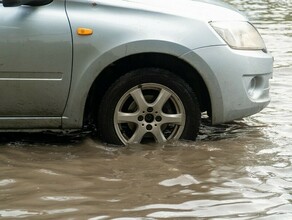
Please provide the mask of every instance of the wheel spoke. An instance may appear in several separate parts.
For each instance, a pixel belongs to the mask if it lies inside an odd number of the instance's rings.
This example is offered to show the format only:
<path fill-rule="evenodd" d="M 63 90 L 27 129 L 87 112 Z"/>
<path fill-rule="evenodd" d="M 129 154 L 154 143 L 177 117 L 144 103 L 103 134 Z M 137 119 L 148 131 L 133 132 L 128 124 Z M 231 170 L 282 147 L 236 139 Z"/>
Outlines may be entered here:
<path fill-rule="evenodd" d="M 143 94 L 141 88 L 138 88 L 136 89 L 130 93 L 134 100 L 138 106 L 139 110 L 146 109 L 148 105 L 148 104 L 145 99 Z"/>
<path fill-rule="evenodd" d="M 183 125 L 183 115 L 181 114 L 162 114 L 162 124 L 172 124 Z"/>
<path fill-rule="evenodd" d="M 138 143 L 140 143 L 142 139 L 146 133 L 146 130 L 142 127 L 138 126 L 136 130 L 132 136 L 128 141 L 129 144 Z"/>
<path fill-rule="evenodd" d="M 162 110 L 162 109 L 164 105 L 171 96 L 171 93 L 165 90 L 166 89 L 161 89 L 161 90 L 158 96 L 153 104 L 156 108 L 157 109 Z"/>
<path fill-rule="evenodd" d="M 162 131 L 161 130 L 160 126 L 158 127 L 157 127 L 153 130 L 152 134 L 153 134 L 155 138 L 158 143 L 161 143 L 166 141 L 166 139 Z"/>
<path fill-rule="evenodd" d="M 138 114 L 136 113 L 132 113 L 118 112 L 117 115 L 117 123 L 121 123 L 132 122 L 137 124 L 137 120 Z"/>

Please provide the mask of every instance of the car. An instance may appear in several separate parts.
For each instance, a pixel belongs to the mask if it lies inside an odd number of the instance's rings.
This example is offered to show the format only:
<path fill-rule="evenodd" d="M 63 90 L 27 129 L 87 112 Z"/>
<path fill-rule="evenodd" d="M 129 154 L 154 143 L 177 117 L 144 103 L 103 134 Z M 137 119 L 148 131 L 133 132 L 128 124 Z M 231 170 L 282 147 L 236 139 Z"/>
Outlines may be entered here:
<path fill-rule="evenodd" d="M 264 42 L 258 31 L 243 14 L 223 2 L 206 0 L 195 1 L 185 0 L 1 0 L 0 8 L 0 131 L 5 132 L 81 131 L 86 128 L 96 129 L 98 135 L 103 142 L 116 145 L 127 145 L 152 141 L 160 143 L 177 139 L 195 140 L 199 130 L 202 113 L 207 113 L 213 125 L 231 121 L 255 114 L 267 106 L 270 101 L 269 82 L 273 72 L 273 58 L 267 50 Z"/>

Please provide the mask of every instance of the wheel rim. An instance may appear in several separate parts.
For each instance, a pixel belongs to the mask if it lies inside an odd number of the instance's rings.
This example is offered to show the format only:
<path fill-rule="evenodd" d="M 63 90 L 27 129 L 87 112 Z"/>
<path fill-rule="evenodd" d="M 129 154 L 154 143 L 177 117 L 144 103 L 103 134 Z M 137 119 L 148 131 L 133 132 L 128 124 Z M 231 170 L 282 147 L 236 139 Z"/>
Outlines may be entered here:
<path fill-rule="evenodd" d="M 179 139 L 184 129 L 186 119 L 184 106 L 180 98 L 170 89 L 164 85 L 153 83 L 146 83 L 134 87 L 127 91 L 120 99 L 115 109 L 114 122 L 115 131 L 122 142 L 126 144 L 140 143 L 149 140 L 154 139 L 156 142 L 161 143 L 171 139 Z"/>

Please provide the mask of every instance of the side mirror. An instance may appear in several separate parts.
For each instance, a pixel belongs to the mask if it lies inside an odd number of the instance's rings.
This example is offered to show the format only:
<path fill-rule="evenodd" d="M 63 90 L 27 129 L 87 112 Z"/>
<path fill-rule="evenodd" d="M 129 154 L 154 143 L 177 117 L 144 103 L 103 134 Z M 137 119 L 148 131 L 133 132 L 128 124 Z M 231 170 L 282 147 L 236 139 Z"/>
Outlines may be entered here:
<path fill-rule="evenodd" d="M 54 0 L 2 0 L 2 3 L 4 7 L 14 7 L 23 5 L 36 6 L 40 6 L 48 4 L 52 2 Z"/>
<path fill-rule="evenodd" d="M 11 7 L 18 6 L 22 5 L 22 0 L 2 0 L 3 6 L 6 7 Z"/>

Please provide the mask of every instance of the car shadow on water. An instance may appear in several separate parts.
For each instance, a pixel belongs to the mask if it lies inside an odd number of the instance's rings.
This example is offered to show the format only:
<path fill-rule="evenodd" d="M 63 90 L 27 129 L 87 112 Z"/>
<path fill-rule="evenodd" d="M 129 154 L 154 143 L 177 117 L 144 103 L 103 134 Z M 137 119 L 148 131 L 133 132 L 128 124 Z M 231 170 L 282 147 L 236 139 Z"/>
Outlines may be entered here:
<path fill-rule="evenodd" d="M 253 118 L 247 118 L 239 120 L 236 120 L 229 123 L 226 123 L 218 125 L 212 125 L 210 120 L 207 118 L 203 118 L 197 140 L 211 141 L 215 141 L 246 136 L 254 136 L 258 137 L 264 135 L 261 132 L 263 128 L 267 127 L 267 125 Z"/>
<path fill-rule="evenodd" d="M 84 133 L 80 132 L 72 134 L 64 134 L 49 132 L 37 132 L 33 133 L 19 132 L 5 132 L 0 134 L 0 146 L 3 145 L 13 146 L 22 145 L 29 145 L 48 146 L 52 145 L 53 146 L 68 146 L 68 144 L 74 144 L 82 142 L 83 139 L 89 135 L 88 132 Z"/>

